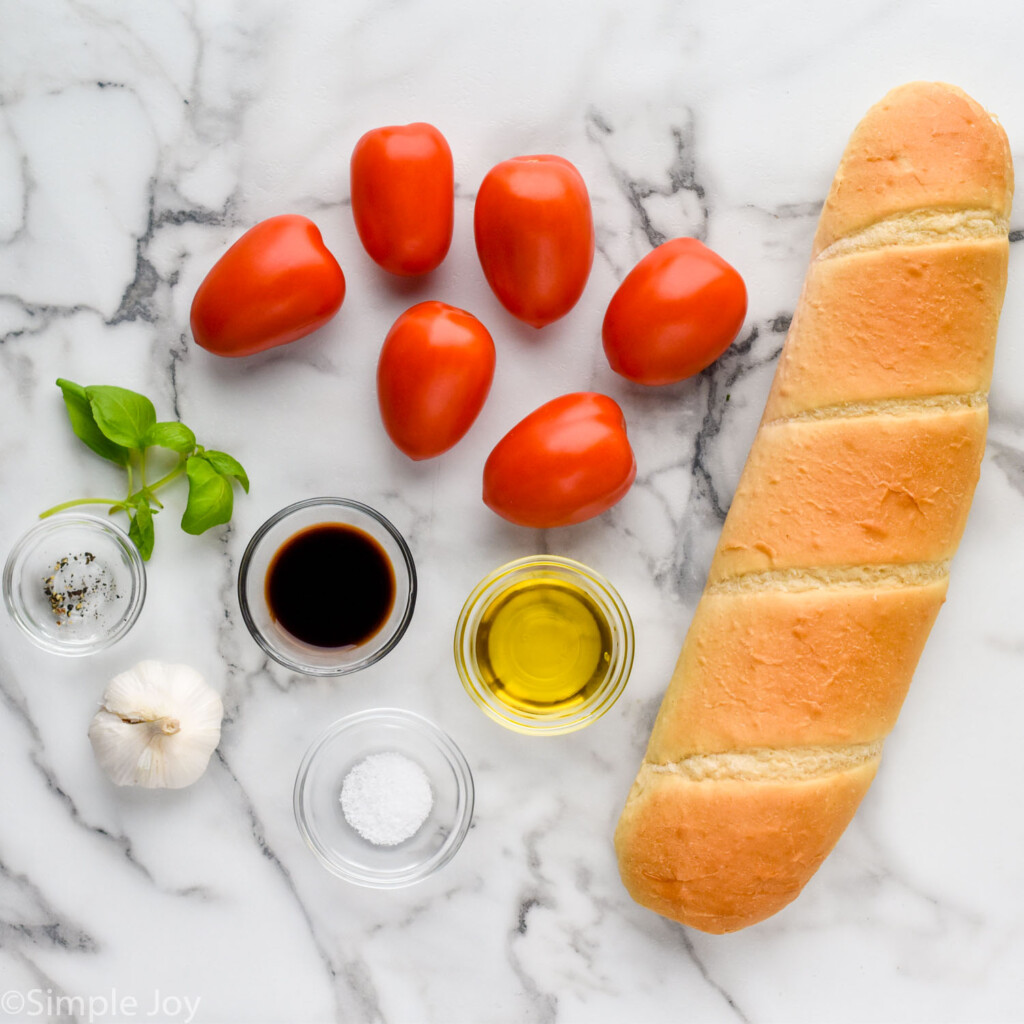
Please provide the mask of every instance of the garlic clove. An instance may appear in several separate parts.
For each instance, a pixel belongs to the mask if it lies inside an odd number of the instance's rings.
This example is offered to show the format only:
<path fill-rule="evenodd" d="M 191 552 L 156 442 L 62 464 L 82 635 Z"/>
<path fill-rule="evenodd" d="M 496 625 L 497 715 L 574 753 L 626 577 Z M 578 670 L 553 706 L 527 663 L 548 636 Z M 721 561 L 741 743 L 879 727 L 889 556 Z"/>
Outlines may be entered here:
<path fill-rule="evenodd" d="M 111 680 L 104 693 L 102 705 L 90 724 L 89 735 L 98 762 L 116 785 L 137 785 L 149 788 L 182 788 L 195 782 L 203 773 L 220 738 L 223 707 L 221 699 L 196 670 L 187 665 L 173 665 L 150 660 L 142 662 Z"/>

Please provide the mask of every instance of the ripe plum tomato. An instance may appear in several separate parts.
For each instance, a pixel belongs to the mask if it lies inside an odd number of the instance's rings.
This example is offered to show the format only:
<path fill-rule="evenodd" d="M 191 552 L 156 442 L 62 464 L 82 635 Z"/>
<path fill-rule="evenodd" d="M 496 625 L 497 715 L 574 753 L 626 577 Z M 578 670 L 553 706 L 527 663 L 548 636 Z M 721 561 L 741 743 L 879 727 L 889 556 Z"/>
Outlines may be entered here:
<path fill-rule="evenodd" d="M 358 235 L 368 255 L 380 266 L 391 273 L 407 276 L 423 274 L 435 269 L 445 258 L 452 240 L 454 212 L 454 174 L 452 153 L 446 140 L 438 129 L 427 123 L 413 123 L 408 125 L 382 127 L 367 132 L 357 142 L 351 158 L 351 196 L 353 216 Z"/>
<path fill-rule="evenodd" d="M 588 279 L 594 258 L 595 238 L 589 193 L 579 171 L 568 161 L 555 155 L 532 155 L 505 160 L 492 168 L 481 183 L 475 204 L 474 225 L 476 246 L 485 278 L 503 306 L 517 318 L 539 329 L 566 314 L 579 300 Z"/>
<path fill-rule="evenodd" d="M 345 279 L 339 264 L 324 244 L 320 231 L 312 221 L 300 215 L 280 215 L 262 221 L 245 233 L 222 255 L 199 286 L 191 307 L 190 320 L 193 336 L 200 346 L 220 356 L 241 357 L 297 340 L 326 324 L 340 309 L 345 295 Z"/>
<path fill-rule="evenodd" d="M 467 433 L 483 406 L 492 382 L 496 359 L 494 342 L 484 325 L 470 313 L 439 301 L 424 301 L 405 311 L 391 328 L 382 347 L 377 370 L 378 401 L 384 426 L 393 443 L 411 459 L 420 460 L 435 457 L 453 446 Z"/>
<path fill-rule="evenodd" d="M 602 328 L 603 346 L 612 369 L 632 381 L 648 385 L 670 384 L 694 375 L 719 358 L 737 336 L 746 315 L 747 293 L 742 277 L 731 265 L 696 239 L 681 237 L 664 243 L 643 257 L 624 279 L 608 305 Z"/>
<path fill-rule="evenodd" d="M 483 474 L 483 500 L 495 513 L 520 526 L 544 528 L 575 524 L 601 514 L 625 496 L 636 476 L 636 461 L 627 437 L 624 416 L 616 401 L 599 393 L 584 392 L 564 395 L 542 405 L 519 422 L 498 442 L 486 462 Z"/>

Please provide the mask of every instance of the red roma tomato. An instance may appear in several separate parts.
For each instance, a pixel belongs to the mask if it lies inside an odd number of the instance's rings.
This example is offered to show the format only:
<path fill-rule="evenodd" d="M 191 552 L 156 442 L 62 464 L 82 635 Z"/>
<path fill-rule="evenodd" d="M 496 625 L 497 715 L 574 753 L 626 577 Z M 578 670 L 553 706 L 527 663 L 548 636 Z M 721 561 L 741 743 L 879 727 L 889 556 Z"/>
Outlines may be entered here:
<path fill-rule="evenodd" d="M 413 460 L 429 459 L 449 449 L 466 434 L 483 406 L 492 382 L 496 359 L 494 342 L 484 325 L 470 313 L 438 301 L 425 301 L 410 308 L 399 317 L 387 335 L 379 359 L 377 374 L 378 399 L 384 428 L 396 446 Z"/>
<path fill-rule="evenodd" d="M 358 235 L 369 256 L 388 272 L 401 275 L 418 275 L 435 269 L 446 256 L 452 239 L 454 211 L 454 174 L 451 150 L 443 135 L 429 123 L 415 123 L 407 125 L 383 127 L 367 132 L 357 142 L 351 158 L 351 193 L 353 214 Z"/>
<path fill-rule="evenodd" d="M 612 368 L 626 378 L 642 384 L 655 385 L 673 383 L 692 376 L 714 362 L 732 343 L 743 324 L 747 307 L 747 292 L 742 278 L 733 267 L 695 238 L 678 238 L 662 244 L 642 258 L 622 282 L 608 306 L 602 328 L 604 350 Z"/>
<path fill-rule="evenodd" d="M 520 421 L 493 449 L 483 469 L 483 501 L 495 512 L 515 524 L 538 528 L 570 525 L 597 516 L 619 501 L 631 487 L 636 475 L 636 461 L 627 438 L 625 419 L 616 401 L 601 394 L 587 392 L 564 395 L 546 403 Z"/>
<path fill-rule="evenodd" d="M 539 328 L 565 315 L 578 302 L 589 276 L 594 257 L 595 237 L 589 195 L 581 175 L 569 161 L 554 155 L 521 156 L 497 164 L 484 178 L 476 199 L 474 215 L 475 242 L 485 278 L 501 303 L 513 316 Z"/>
<path fill-rule="evenodd" d="M 313 222 L 300 215 L 280 215 L 258 223 L 233 244 L 216 263 L 200 285 L 193 300 L 190 319 L 193 336 L 200 346 L 221 356 L 244 356 L 297 340 L 326 324 L 340 309 L 345 295 L 345 279 L 339 264 L 324 244 L 319 230 Z"/>

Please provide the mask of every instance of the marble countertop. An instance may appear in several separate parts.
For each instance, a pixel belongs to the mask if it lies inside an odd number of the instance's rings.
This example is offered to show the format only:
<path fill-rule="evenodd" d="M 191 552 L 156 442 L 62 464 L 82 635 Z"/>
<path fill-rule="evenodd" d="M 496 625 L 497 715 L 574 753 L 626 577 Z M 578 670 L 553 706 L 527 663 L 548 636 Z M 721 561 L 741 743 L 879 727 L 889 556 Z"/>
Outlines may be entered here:
<path fill-rule="evenodd" d="M 47 505 L 112 487 L 116 470 L 85 451 L 67 428 L 55 377 L 136 388 L 245 464 L 253 483 L 229 527 L 188 538 L 165 516 L 148 570 L 149 592 L 139 624 L 119 645 L 86 659 L 63 659 L 33 648 L 4 615 L 0 628 L 0 1020 L 263 1022 L 891 1022 L 1024 1020 L 1024 816 L 1020 801 L 1019 723 L 1024 714 L 1024 308 L 1020 246 L 1014 244 L 995 370 L 988 451 L 949 593 L 874 787 L 834 853 L 794 904 L 767 922 L 726 938 L 688 931 L 633 904 L 619 883 L 610 837 L 707 570 L 802 282 L 818 212 L 850 130 L 890 87 L 918 77 L 954 81 L 999 115 L 1024 166 L 1024 91 L 1019 50 L 1024 14 L 1014 0 L 971 5 L 943 0 L 836 5 L 521 0 L 517 3 L 190 3 L 185 0 L 0 0 L 0 538 L 5 552 Z M 638 656 L 625 695 L 601 721 L 574 735 L 540 740 L 508 732 L 484 717 L 461 690 L 450 642 L 461 603 L 478 579 L 504 561 L 543 550 L 588 562 L 618 587 L 635 618 Z M 396 892 L 359 889 L 327 874 L 303 844 L 291 813 L 294 774 L 307 745 L 334 719 L 374 705 L 407 707 L 434 720 L 462 746 L 477 780 L 476 820 L 458 856 L 432 879 Z M 267 660 L 244 629 L 234 591 L 238 561 L 253 530 L 280 506 L 322 493 L 355 497 L 380 509 L 406 534 L 419 567 L 420 597 L 410 630 L 392 655 L 358 675 L 332 680 L 305 679 Z M 473 195 L 486 170 L 507 156 L 546 151 L 565 155 L 583 172 L 592 196 L 599 248 L 586 294 L 571 315 L 538 333 L 508 317 L 486 287 L 472 244 Z M 640 468 L 633 491 L 607 515 L 577 527 L 539 532 L 509 526 L 480 502 L 480 466 L 498 437 L 540 401 L 581 388 L 608 392 L 624 407 Z M 714 367 L 687 383 L 649 392 L 610 371 L 599 345 L 602 312 L 619 279 L 652 245 L 679 234 L 701 237 L 744 274 L 751 301 L 740 339 Z M 314 337 L 247 360 L 219 360 L 192 343 L 187 313 L 198 283 L 226 246 L 256 221 L 286 211 L 313 217 L 345 271 L 349 291 L 340 314 Z M 426 297 L 472 309 L 493 330 L 499 362 L 491 398 L 469 436 L 442 459 L 413 464 L 391 447 L 379 423 L 373 384 L 378 348 L 395 315 Z M 222 694 L 227 711 L 220 749 L 201 781 L 184 791 L 117 790 L 95 765 L 85 730 L 107 679 L 145 656 L 195 665 Z M 456 231 L 449 259 L 425 281 L 388 280 L 359 247 L 349 206 L 348 156 L 365 129 L 418 119 L 438 125 L 456 155 Z"/>

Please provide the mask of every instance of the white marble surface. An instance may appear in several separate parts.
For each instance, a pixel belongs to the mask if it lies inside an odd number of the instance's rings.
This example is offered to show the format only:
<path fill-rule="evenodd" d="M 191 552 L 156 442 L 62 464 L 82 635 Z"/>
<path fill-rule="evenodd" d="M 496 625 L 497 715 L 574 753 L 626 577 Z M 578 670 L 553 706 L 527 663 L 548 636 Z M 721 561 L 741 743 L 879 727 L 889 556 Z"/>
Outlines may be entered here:
<path fill-rule="evenodd" d="M 83 449 L 67 427 L 54 377 L 137 388 L 244 462 L 254 483 L 230 527 L 195 539 L 160 521 L 147 604 L 134 632 L 118 646 L 83 662 L 37 652 L 4 616 L 0 629 L 0 1010 L 0 1019 L 414 1022 L 1024 1021 L 1024 835 L 1019 737 L 1024 707 L 1024 310 L 1021 253 L 1015 244 L 995 375 L 989 450 L 950 592 L 875 786 L 837 849 L 795 904 L 768 922 L 727 938 L 692 933 L 633 905 L 620 886 L 609 841 L 755 428 L 803 274 L 818 210 L 852 125 L 893 84 L 934 77 L 960 84 L 1002 117 L 1019 160 L 1024 154 L 1024 82 L 1019 67 L 1024 12 L 1015 0 L 968 5 L 941 0 L 845 5 L 518 0 L 319 3 L 53 0 L 0 0 L 0 540 L 5 551 L 48 504 L 110 486 L 115 471 Z M 546 740 L 516 736 L 485 719 L 462 692 L 450 655 L 450 634 L 465 593 L 497 563 L 542 549 L 577 557 L 608 575 L 634 615 L 639 646 L 632 680 L 614 711 L 582 734 Z M 354 678 L 314 682 L 269 664 L 243 629 L 233 589 L 238 558 L 254 528 L 281 505 L 320 493 L 348 494 L 381 508 L 408 536 L 420 569 L 421 597 L 410 632 L 389 658 Z M 458 857 L 432 880 L 394 893 L 359 889 L 328 876 L 302 844 L 290 811 L 293 775 L 306 745 L 334 718 L 375 705 L 400 705 L 430 716 L 462 745 L 478 782 L 476 821 Z M 472 197 L 486 169 L 506 156 L 552 151 L 574 160 L 590 185 L 599 250 L 585 297 L 568 317 L 538 334 L 510 319 L 487 290 L 472 247 Z M 542 399 L 582 387 L 607 391 L 624 405 L 641 470 L 634 490 L 607 516 L 572 529 L 537 534 L 501 522 L 479 500 L 480 465 L 498 436 Z M 606 367 L 598 341 L 604 306 L 624 272 L 659 239 L 696 233 L 742 270 L 751 294 L 742 340 L 698 380 L 652 393 L 624 384 Z M 224 247 L 255 221 L 286 211 L 314 217 L 346 272 L 349 292 L 338 318 L 312 338 L 247 361 L 221 361 L 192 344 L 186 317 L 197 284 Z M 389 446 L 377 419 L 373 382 L 377 350 L 392 319 L 412 302 L 435 296 L 473 310 L 492 327 L 500 353 L 493 395 L 471 434 L 442 460 L 412 465 Z M 143 656 L 191 662 L 222 692 L 228 712 L 219 755 L 197 785 L 178 793 L 115 790 L 96 769 L 85 729 L 107 678 Z M 358 247 L 348 203 L 348 155 L 365 129 L 424 118 L 447 135 L 457 162 L 457 234 L 448 261 L 424 283 L 387 281 Z"/>

